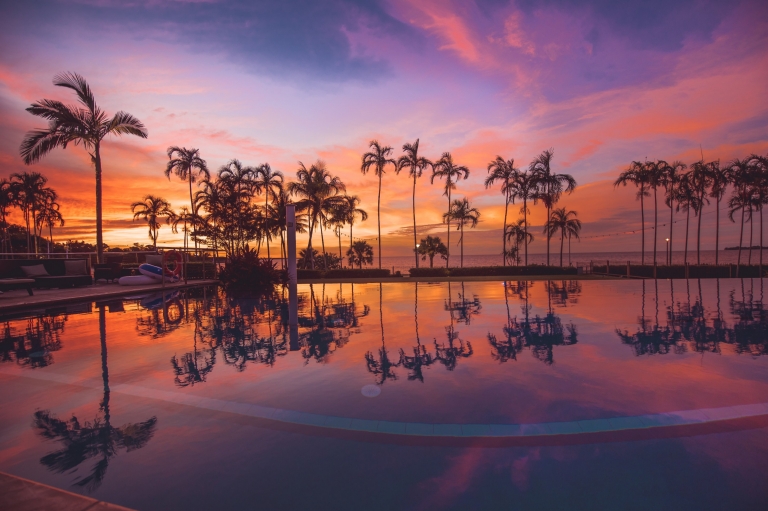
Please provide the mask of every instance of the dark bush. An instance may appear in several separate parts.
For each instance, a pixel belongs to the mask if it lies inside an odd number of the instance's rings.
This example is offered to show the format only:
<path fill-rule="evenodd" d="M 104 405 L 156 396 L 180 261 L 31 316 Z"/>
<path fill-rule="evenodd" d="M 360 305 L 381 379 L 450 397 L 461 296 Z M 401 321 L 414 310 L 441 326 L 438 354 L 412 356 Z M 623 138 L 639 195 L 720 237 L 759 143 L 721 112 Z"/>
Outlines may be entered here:
<path fill-rule="evenodd" d="M 688 278 L 737 278 L 736 265 L 689 265 Z M 678 265 L 666 266 L 656 266 L 655 277 L 661 279 L 686 279 L 685 265 Z M 629 265 L 629 276 L 636 277 L 654 278 L 654 265 Z M 740 265 L 738 277 L 748 278 L 760 276 L 760 267 L 756 265 Z M 616 265 L 610 264 L 607 273 L 611 275 L 627 276 L 627 265 Z M 593 273 L 600 274 L 606 274 L 606 265 L 594 265 L 592 269 Z M 763 269 L 764 274 L 768 268 Z"/>
<path fill-rule="evenodd" d="M 286 282 L 286 273 L 276 269 L 276 262 L 257 258 L 254 252 L 247 252 L 245 255 L 233 258 L 228 262 L 220 273 L 220 279 L 228 292 L 238 295 L 260 295 L 273 292 L 277 284 Z"/>
<path fill-rule="evenodd" d="M 525 276 L 548 275 L 576 275 L 578 270 L 574 267 L 560 267 L 540 265 L 531 265 L 527 266 L 496 266 L 476 267 L 454 268 L 421 268 L 417 269 L 413 268 L 409 270 L 411 277 L 444 277 L 448 276 L 455 277 L 478 276 Z"/>
<path fill-rule="evenodd" d="M 319 270 L 297 270 L 297 278 L 302 280 L 311 279 L 322 279 L 326 278 L 330 279 L 341 278 L 381 278 L 390 276 L 390 270 L 384 269 L 333 269 L 326 272 Z"/>
<path fill-rule="evenodd" d="M 322 279 L 324 272 L 321 270 L 297 269 L 297 279 Z"/>

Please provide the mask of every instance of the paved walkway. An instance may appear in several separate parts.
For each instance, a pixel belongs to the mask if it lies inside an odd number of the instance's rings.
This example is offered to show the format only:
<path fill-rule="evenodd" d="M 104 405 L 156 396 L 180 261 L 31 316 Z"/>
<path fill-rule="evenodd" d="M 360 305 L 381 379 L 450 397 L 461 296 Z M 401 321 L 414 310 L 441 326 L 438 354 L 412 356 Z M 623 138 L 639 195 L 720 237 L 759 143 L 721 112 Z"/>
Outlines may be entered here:
<path fill-rule="evenodd" d="M 182 282 L 174 284 L 166 284 L 164 288 L 161 284 L 142 286 L 121 286 L 116 283 L 98 283 L 91 286 L 63 289 L 34 289 L 34 296 L 29 296 L 26 290 L 18 290 L 8 291 L 0 294 L 0 314 L 31 308 L 36 308 L 85 301 L 95 301 L 129 295 L 135 295 L 173 289 L 178 289 L 203 285 L 216 285 L 220 281 L 211 279 L 205 280 L 190 280 L 186 285 Z"/>
<path fill-rule="evenodd" d="M 132 511 L 127 508 L 111 504 L 18 477 L 0 472 L 0 510 L 27 511 Z"/>

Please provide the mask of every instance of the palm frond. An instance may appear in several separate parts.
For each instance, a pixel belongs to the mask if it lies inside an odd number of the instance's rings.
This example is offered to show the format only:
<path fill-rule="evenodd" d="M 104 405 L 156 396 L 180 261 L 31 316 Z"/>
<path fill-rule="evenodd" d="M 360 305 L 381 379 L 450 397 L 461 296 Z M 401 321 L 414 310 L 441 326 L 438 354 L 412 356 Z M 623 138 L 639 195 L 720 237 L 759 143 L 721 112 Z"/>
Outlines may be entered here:
<path fill-rule="evenodd" d="M 118 111 L 107 124 L 105 134 L 112 133 L 120 135 L 127 134 L 138 136 L 142 138 L 148 138 L 148 133 L 144 124 L 128 112 Z"/>

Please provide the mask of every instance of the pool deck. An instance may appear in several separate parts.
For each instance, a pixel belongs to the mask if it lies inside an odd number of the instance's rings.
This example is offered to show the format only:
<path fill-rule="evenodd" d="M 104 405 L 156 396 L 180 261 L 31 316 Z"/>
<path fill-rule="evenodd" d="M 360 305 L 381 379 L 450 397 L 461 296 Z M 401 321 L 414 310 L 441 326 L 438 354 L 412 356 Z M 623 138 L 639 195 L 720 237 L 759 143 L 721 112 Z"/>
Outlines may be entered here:
<path fill-rule="evenodd" d="M 0 295 L 0 314 L 28 309 L 87 301 L 97 301 L 124 296 L 142 294 L 195 287 L 205 285 L 218 285 L 220 281 L 211 279 L 201 279 L 199 280 L 191 280 L 186 283 L 180 282 L 175 284 L 139 286 L 121 286 L 116 283 L 97 283 L 91 286 L 63 289 L 34 289 L 34 296 L 29 296 L 26 290 L 20 290 L 6 291 Z"/>
<path fill-rule="evenodd" d="M 47 511 L 51 510 L 62 511 L 133 511 L 128 508 L 108 503 L 22 478 L 0 472 L 0 509 L 19 511 Z"/>

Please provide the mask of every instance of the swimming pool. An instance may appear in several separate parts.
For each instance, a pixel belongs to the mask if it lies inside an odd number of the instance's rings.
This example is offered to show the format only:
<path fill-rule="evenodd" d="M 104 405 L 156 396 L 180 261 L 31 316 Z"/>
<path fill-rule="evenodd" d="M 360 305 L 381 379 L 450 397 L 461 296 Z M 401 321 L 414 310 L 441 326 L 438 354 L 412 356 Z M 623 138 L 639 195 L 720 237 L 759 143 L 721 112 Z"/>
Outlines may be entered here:
<path fill-rule="evenodd" d="M 0 370 L 0 470 L 137 509 L 765 509 L 768 503 L 768 321 L 761 279 L 678 281 L 566 281 L 299 285 L 297 328 L 292 333 L 287 291 L 268 299 L 233 299 L 213 287 L 69 306 L 4 318 Z"/>

